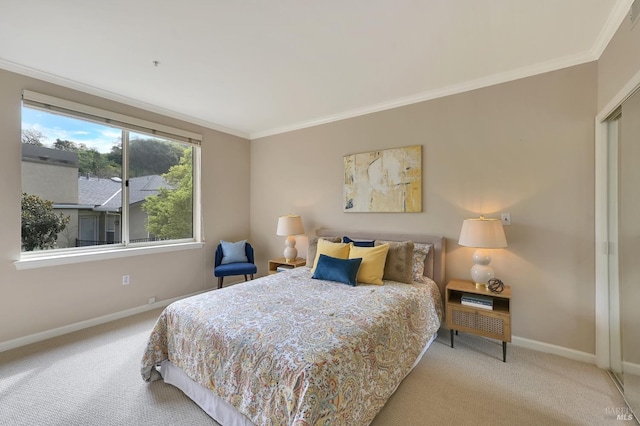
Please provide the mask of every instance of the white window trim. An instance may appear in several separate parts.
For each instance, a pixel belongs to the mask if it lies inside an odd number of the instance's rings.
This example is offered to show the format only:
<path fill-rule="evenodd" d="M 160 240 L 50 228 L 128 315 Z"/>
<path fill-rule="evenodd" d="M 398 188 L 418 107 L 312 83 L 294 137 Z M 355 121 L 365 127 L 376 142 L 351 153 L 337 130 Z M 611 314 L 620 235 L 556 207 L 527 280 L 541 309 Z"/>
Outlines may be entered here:
<path fill-rule="evenodd" d="M 135 256 L 180 251 L 194 249 L 199 249 L 204 247 L 204 242 L 188 242 L 186 243 L 177 243 L 149 246 L 113 248 L 97 251 L 91 251 L 53 254 L 49 253 L 32 256 L 26 256 L 23 254 L 21 259 L 13 263 L 17 270 L 23 270 L 62 265 L 119 258 Z"/>
<path fill-rule="evenodd" d="M 193 232 L 194 238 L 179 240 L 173 240 L 169 243 L 157 243 L 150 245 L 144 245 L 134 244 L 125 246 L 119 245 L 113 245 L 92 249 L 81 249 L 28 252 L 20 252 L 20 260 L 14 261 L 14 265 L 17 270 L 21 270 L 78 263 L 111 259 L 141 255 L 196 249 L 204 247 L 204 242 L 202 222 L 201 181 L 201 147 L 202 135 L 187 131 L 93 107 L 62 99 L 34 92 L 23 90 L 23 99 L 29 100 L 107 119 L 117 121 L 119 125 L 136 132 L 135 127 L 153 128 L 167 135 L 175 135 L 188 140 L 188 143 L 197 147 L 193 152 L 193 195 L 194 199 Z M 129 129 L 127 124 L 134 127 Z"/>

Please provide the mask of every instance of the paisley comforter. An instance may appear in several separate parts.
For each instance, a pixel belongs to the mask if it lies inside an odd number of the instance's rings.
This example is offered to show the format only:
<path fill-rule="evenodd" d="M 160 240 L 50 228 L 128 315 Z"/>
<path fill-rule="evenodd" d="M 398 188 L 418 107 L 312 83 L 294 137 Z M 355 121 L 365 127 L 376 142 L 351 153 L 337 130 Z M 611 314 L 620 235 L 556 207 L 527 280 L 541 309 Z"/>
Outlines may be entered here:
<path fill-rule="evenodd" d="M 143 378 L 148 381 L 160 378 L 154 368 L 167 358 L 194 380 L 227 401 L 256 425 L 368 425 L 410 370 L 431 336 L 437 332 L 442 316 L 441 298 L 435 282 L 406 284 L 386 281 L 383 286 L 361 285 L 354 287 L 339 283 L 311 279 L 310 269 L 303 267 L 177 301 L 167 307 L 156 322 L 143 357 L 141 371 Z"/>

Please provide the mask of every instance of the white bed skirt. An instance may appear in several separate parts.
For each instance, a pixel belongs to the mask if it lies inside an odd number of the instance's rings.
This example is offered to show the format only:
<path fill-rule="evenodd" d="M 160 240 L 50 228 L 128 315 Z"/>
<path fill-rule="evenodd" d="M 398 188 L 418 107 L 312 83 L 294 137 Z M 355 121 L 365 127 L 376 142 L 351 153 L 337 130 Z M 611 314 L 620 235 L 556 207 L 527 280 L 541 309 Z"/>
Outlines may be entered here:
<path fill-rule="evenodd" d="M 169 360 L 165 360 L 161 364 L 160 372 L 165 382 L 174 386 L 179 389 L 199 406 L 211 417 L 223 426 L 254 426 L 252 422 L 239 412 L 231 405 L 208 389 L 192 380 L 179 368 L 172 364 Z"/>
<path fill-rule="evenodd" d="M 223 426 L 255 426 L 252 422 L 239 412 L 231 405 L 208 389 L 192 380 L 180 369 L 174 365 L 168 360 L 161 362 L 160 372 L 165 383 L 173 385 L 179 389 L 207 413 L 211 417 Z M 413 370 L 437 336 L 436 332 L 429 340 L 417 358 L 408 374 Z"/>

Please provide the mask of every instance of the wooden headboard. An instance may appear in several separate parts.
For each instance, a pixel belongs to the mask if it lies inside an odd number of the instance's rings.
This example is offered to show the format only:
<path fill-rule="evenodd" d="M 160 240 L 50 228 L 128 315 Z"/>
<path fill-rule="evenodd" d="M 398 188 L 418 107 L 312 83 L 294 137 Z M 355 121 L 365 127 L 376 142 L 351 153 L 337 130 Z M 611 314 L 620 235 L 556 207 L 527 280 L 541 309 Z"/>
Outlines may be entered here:
<path fill-rule="evenodd" d="M 358 239 L 370 239 L 394 241 L 412 241 L 415 243 L 420 243 L 431 244 L 433 248 L 426 257 L 425 264 L 424 275 L 434 280 L 437 284 L 444 300 L 446 282 L 445 281 L 445 251 L 446 239 L 441 236 L 436 236 L 424 234 L 411 234 L 378 232 L 358 231 L 334 229 L 322 228 L 315 231 L 318 237 L 338 236 L 340 237 L 345 236 Z"/>

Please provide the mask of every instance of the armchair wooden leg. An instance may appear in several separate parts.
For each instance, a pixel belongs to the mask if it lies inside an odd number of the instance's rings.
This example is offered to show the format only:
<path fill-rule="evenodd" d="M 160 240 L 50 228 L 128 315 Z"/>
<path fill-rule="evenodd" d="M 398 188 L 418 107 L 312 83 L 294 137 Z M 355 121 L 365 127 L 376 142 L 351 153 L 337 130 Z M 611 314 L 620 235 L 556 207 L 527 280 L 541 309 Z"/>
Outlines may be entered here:
<path fill-rule="evenodd" d="M 244 274 L 245 281 L 248 281 L 248 275 L 246 274 Z"/>
<path fill-rule="evenodd" d="M 254 278 L 254 274 L 251 274 L 250 276 L 252 281 Z"/>
<path fill-rule="evenodd" d="M 222 277 L 218 277 L 218 289 L 222 288 L 223 284 L 223 277 L 221 276 Z"/>

